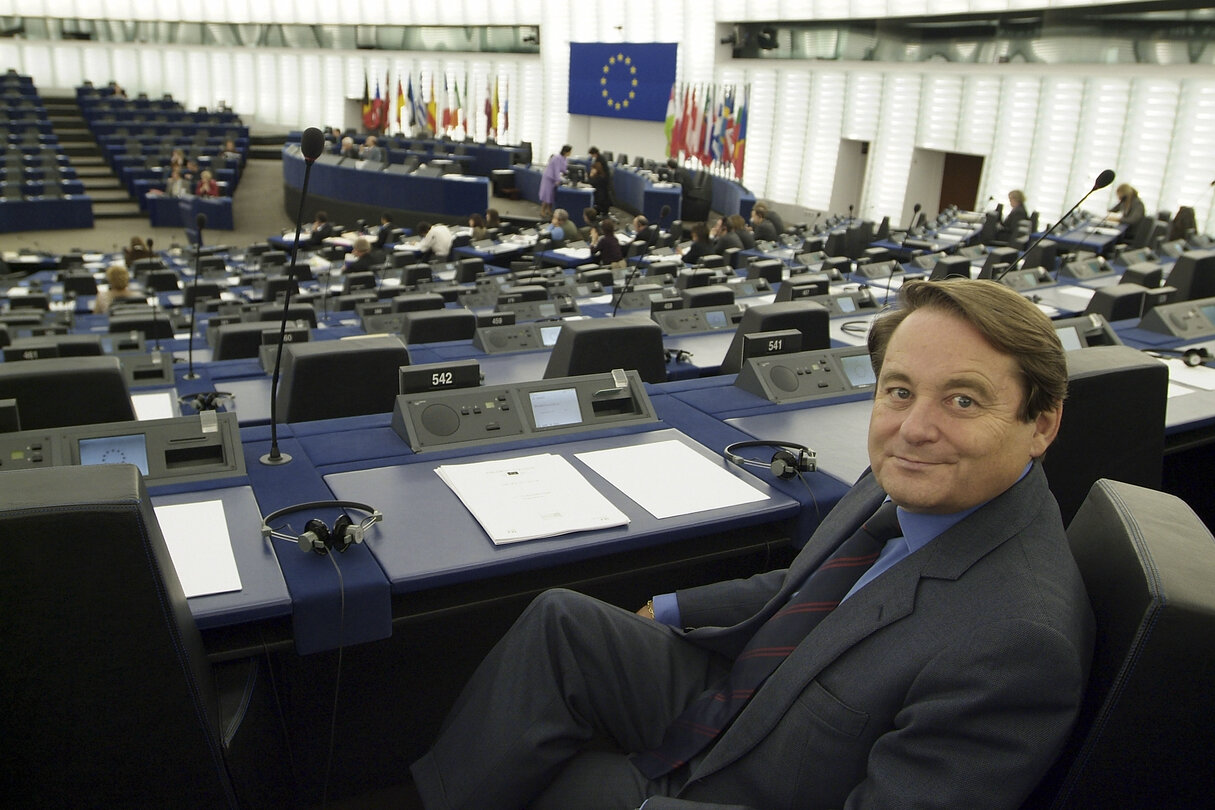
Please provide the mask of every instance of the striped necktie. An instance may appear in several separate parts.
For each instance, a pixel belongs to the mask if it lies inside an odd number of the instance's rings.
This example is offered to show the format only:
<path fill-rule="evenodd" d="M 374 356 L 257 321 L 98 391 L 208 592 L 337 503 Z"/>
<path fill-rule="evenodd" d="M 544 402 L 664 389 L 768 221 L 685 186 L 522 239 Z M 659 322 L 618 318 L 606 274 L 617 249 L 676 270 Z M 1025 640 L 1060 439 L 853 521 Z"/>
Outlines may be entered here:
<path fill-rule="evenodd" d="M 789 602 L 762 625 L 736 659 L 727 680 L 718 688 L 704 693 L 673 722 L 659 747 L 635 755 L 632 762 L 646 778 L 655 779 L 678 768 L 709 745 L 732 721 L 755 692 L 829 612 L 834 609 L 868 568 L 876 561 L 886 541 L 901 536 L 894 502 L 887 501 L 815 571 L 808 577 L 803 587 L 791 596 Z"/>

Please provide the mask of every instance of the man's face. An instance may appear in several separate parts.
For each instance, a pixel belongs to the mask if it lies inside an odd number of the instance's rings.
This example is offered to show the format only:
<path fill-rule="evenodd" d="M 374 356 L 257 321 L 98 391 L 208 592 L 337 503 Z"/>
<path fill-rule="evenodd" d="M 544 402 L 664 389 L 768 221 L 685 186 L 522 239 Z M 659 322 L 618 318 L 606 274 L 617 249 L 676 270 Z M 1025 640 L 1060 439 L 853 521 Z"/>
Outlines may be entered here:
<path fill-rule="evenodd" d="M 1015 483 L 1030 459 L 1041 455 L 1057 433 L 1061 410 L 1047 412 L 1026 423 L 1018 417 L 1025 393 L 1015 358 L 997 351 L 976 328 L 953 314 L 928 307 L 911 313 L 896 329 L 889 342 L 877 384 L 868 437 L 870 464 L 878 481 L 895 502 L 912 512 L 948 514 L 976 506 L 998 495 Z"/>

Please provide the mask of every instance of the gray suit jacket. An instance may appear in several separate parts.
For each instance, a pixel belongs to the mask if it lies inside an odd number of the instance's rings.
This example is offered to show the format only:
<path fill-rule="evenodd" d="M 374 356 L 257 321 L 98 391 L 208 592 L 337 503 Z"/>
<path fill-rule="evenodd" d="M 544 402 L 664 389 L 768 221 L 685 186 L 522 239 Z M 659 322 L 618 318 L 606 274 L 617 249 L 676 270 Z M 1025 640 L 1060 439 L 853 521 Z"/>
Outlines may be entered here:
<path fill-rule="evenodd" d="M 1084 587 L 1069 551 L 1057 506 L 1038 463 L 1023 480 L 866 586 L 827 617 L 778 669 L 716 743 L 692 765 L 689 779 L 677 798 L 652 798 L 645 810 L 669 810 L 720 805 L 761 808 L 1018 807 L 1054 760 L 1076 716 L 1091 657 L 1093 622 Z M 869 474 L 832 511 L 788 570 L 679 592 L 679 601 L 689 640 L 733 656 L 819 564 L 877 508 L 885 494 Z"/>

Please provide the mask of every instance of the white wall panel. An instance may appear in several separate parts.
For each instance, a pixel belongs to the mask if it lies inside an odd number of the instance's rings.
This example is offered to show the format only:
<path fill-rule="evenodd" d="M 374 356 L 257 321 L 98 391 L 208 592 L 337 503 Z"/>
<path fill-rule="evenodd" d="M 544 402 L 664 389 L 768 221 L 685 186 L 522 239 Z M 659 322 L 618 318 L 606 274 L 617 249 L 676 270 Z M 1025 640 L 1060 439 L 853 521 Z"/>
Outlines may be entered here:
<path fill-rule="evenodd" d="M 1158 209 L 1171 145 L 1179 113 L 1180 81 L 1160 79 L 1136 79 L 1132 85 L 1127 121 L 1127 129 L 1117 170 L 1118 178 L 1116 184 L 1126 182 L 1137 189 L 1149 213 Z"/>
<path fill-rule="evenodd" d="M 847 78 L 843 71 L 812 71 L 811 96 L 808 106 L 807 144 L 803 155 L 802 174 L 798 204 L 823 211 L 830 207 L 832 186 L 838 160 Z"/>
<path fill-rule="evenodd" d="M 964 78 L 960 75 L 935 74 L 925 77 L 922 100 L 918 111 L 917 146 L 943 151 L 956 151 L 964 88 Z"/>
<path fill-rule="evenodd" d="M 1028 172 L 1025 185 L 1035 190 L 1034 205 L 1041 215 L 1053 221 L 1076 202 L 1068 196 L 1068 182 L 1072 172 L 1084 86 L 1082 79 L 1049 77 L 1042 84 Z"/>
<path fill-rule="evenodd" d="M 914 136 L 918 107 L 920 103 L 923 77 L 916 73 L 891 72 L 884 77 L 878 126 L 872 142 L 864 194 L 858 214 L 867 219 L 879 220 L 885 215 L 902 210 L 914 148 Z"/>

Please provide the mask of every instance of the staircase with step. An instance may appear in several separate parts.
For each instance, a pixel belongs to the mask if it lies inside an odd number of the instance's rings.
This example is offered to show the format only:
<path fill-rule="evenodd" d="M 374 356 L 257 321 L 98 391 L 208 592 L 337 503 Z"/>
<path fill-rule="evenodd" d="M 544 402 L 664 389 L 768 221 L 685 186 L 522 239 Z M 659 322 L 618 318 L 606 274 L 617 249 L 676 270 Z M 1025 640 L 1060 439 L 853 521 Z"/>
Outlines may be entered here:
<path fill-rule="evenodd" d="M 88 128 L 74 96 L 43 96 L 43 102 L 49 119 L 63 151 L 68 157 L 92 202 L 94 219 L 146 219 L 146 215 L 139 207 L 105 159 L 92 133 Z"/>

